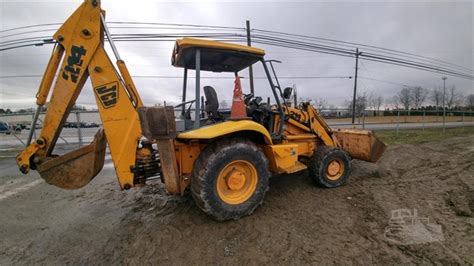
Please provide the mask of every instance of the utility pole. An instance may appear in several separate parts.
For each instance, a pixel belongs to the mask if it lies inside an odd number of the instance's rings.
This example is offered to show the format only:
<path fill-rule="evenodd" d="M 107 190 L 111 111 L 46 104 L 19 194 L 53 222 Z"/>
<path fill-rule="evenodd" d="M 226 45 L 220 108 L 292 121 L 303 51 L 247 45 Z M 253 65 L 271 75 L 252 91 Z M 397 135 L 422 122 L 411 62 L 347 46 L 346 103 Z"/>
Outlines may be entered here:
<path fill-rule="evenodd" d="M 253 95 L 254 93 L 254 85 L 253 72 L 253 68 L 251 65 L 249 68 L 249 75 L 250 87 L 250 91 Z M 250 27 L 250 21 L 248 20 L 246 20 L 246 25 L 247 41 L 247 45 L 250 46 L 251 46 L 251 42 Z"/>
<path fill-rule="evenodd" d="M 357 85 L 358 69 L 358 59 L 360 54 L 361 56 L 362 52 L 359 52 L 358 48 L 356 48 L 356 60 L 355 71 L 354 88 L 353 96 L 352 113 L 352 122 L 353 126 L 355 122 L 355 118 L 356 100 Z"/>
<path fill-rule="evenodd" d="M 444 76 L 442 77 L 443 83 L 443 133 L 445 133 L 445 122 L 446 114 L 445 97 L 445 82 L 447 78 L 448 77 Z"/>

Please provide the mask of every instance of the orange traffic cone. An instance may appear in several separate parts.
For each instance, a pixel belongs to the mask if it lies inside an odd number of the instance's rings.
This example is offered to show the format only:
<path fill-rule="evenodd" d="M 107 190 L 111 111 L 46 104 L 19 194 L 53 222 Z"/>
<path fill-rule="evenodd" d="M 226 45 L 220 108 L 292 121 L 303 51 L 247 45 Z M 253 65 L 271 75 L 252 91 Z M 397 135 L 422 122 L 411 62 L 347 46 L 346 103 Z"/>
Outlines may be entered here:
<path fill-rule="evenodd" d="M 242 97 L 242 90 L 241 86 L 240 77 L 236 73 L 234 84 L 235 82 L 235 84 L 233 92 L 233 100 L 231 110 L 231 119 L 245 119 L 249 117 L 247 117 L 246 106 Z"/>

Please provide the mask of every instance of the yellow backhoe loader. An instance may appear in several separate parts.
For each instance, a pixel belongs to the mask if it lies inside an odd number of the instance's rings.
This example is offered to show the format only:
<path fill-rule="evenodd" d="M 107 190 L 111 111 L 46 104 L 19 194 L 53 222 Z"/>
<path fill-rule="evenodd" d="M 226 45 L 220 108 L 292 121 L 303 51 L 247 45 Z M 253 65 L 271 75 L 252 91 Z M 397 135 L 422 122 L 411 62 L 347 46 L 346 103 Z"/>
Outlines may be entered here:
<path fill-rule="evenodd" d="M 38 108 L 33 123 L 37 120 L 40 108 L 48 102 L 44 123 L 39 136 L 33 141 L 31 131 L 26 148 L 16 158 L 20 171 L 26 174 L 31 169 L 36 170 L 47 183 L 66 189 L 75 189 L 87 185 L 102 169 L 108 144 L 120 187 L 126 189 L 145 184 L 150 180 L 161 178 L 168 193 L 182 195 L 188 188 L 198 207 L 217 220 L 237 219 L 250 214 L 261 204 L 268 187 L 268 180 L 272 175 L 289 174 L 308 169 L 310 175 L 319 186 L 331 188 L 343 185 L 349 178 L 352 158 L 376 162 L 384 152 L 386 146 L 369 131 L 332 129 L 308 102 L 293 107 L 287 102 L 292 93 L 291 88 L 281 90 L 272 64 L 264 59 L 265 51 L 257 48 L 208 40 L 186 38 L 177 40 L 172 55 L 172 66 L 184 68 L 182 102 L 179 106 L 145 107 L 124 62 L 120 57 L 105 23 L 105 14 L 98 0 L 85 0 L 53 36 L 56 44 L 36 96 Z M 103 126 L 96 134 L 91 144 L 60 156 L 52 154 L 54 147 L 70 111 L 88 78 L 90 78 Z M 220 110 L 216 91 L 208 85 L 203 88 L 206 99 L 204 106 L 201 102 L 200 71 L 235 73 L 233 112 L 244 104 L 244 115 L 237 116 Z M 273 95 L 275 105 L 251 94 L 239 96 L 240 84 L 239 72 L 259 62 L 268 78 L 269 88 Z M 195 70 L 195 99 L 186 99 L 188 70 Z M 117 70 L 104 49 L 104 36 L 108 39 L 116 58 Z"/>

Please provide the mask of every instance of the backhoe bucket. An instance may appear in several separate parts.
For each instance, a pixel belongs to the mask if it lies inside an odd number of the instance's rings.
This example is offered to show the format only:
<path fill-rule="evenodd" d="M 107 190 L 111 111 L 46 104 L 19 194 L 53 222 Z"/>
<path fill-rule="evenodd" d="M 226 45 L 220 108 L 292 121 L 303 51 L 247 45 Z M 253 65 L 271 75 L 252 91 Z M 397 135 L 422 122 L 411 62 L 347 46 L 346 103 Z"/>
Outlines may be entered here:
<path fill-rule="evenodd" d="M 378 161 L 383 154 L 387 146 L 375 136 L 372 131 L 356 129 L 337 129 L 332 131 L 336 137 L 342 149 L 345 151 L 353 158 L 374 163 Z"/>
<path fill-rule="evenodd" d="M 104 164 L 106 145 L 106 138 L 102 129 L 96 133 L 93 141 L 88 145 L 76 150 L 54 158 L 49 159 L 37 166 L 37 170 L 42 178 L 49 184 L 62 188 L 69 189 L 77 189 L 82 187 L 89 183 L 101 170 Z"/>

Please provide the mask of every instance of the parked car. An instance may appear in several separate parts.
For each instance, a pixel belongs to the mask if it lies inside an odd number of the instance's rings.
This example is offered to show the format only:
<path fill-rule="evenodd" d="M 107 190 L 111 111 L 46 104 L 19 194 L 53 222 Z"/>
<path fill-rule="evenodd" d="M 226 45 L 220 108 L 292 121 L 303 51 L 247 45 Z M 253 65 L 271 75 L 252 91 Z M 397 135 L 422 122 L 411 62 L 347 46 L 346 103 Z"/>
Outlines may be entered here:
<path fill-rule="evenodd" d="M 65 122 L 63 127 L 66 128 L 71 128 L 76 127 L 75 124 L 77 123 L 69 122 Z"/>
<path fill-rule="evenodd" d="M 15 132 L 15 134 L 20 134 L 22 130 L 22 127 L 19 125 L 15 125 L 14 124 L 13 129 Z"/>
<path fill-rule="evenodd" d="M 3 133 L 7 135 L 10 135 L 12 131 L 11 130 L 10 125 L 6 122 L 0 121 L 0 133 Z"/>
<path fill-rule="evenodd" d="M 16 134 L 20 134 L 21 132 L 21 127 L 17 125 L 11 125 L 6 122 L 0 121 L 0 133 L 5 133 L 3 134 L 9 135 L 13 132 Z"/>
<path fill-rule="evenodd" d="M 42 127 L 42 125 L 40 124 L 36 124 L 35 129 L 41 129 Z M 31 125 L 27 125 L 26 124 L 25 129 L 30 130 L 31 129 Z"/>
<path fill-rule="evenodd" d="M 93 123 L 84 122 L 80 122 L 79 125 L 82 128 L 90 128 L 99 127 L 100 125 L 96 123 L 92 122 Z M 69 128 L 76 128 L 78 127 L 78 123 L 76 122 L 65 122 L 64 126 L 62 127 Z"/>
<path fill-rule="evenodd" d="M 15 128 L 20 128 L 18 129 L 23 130 L 27 128 L 26 124 L 22 123 L 17 123 L 15 126 Z"/>

